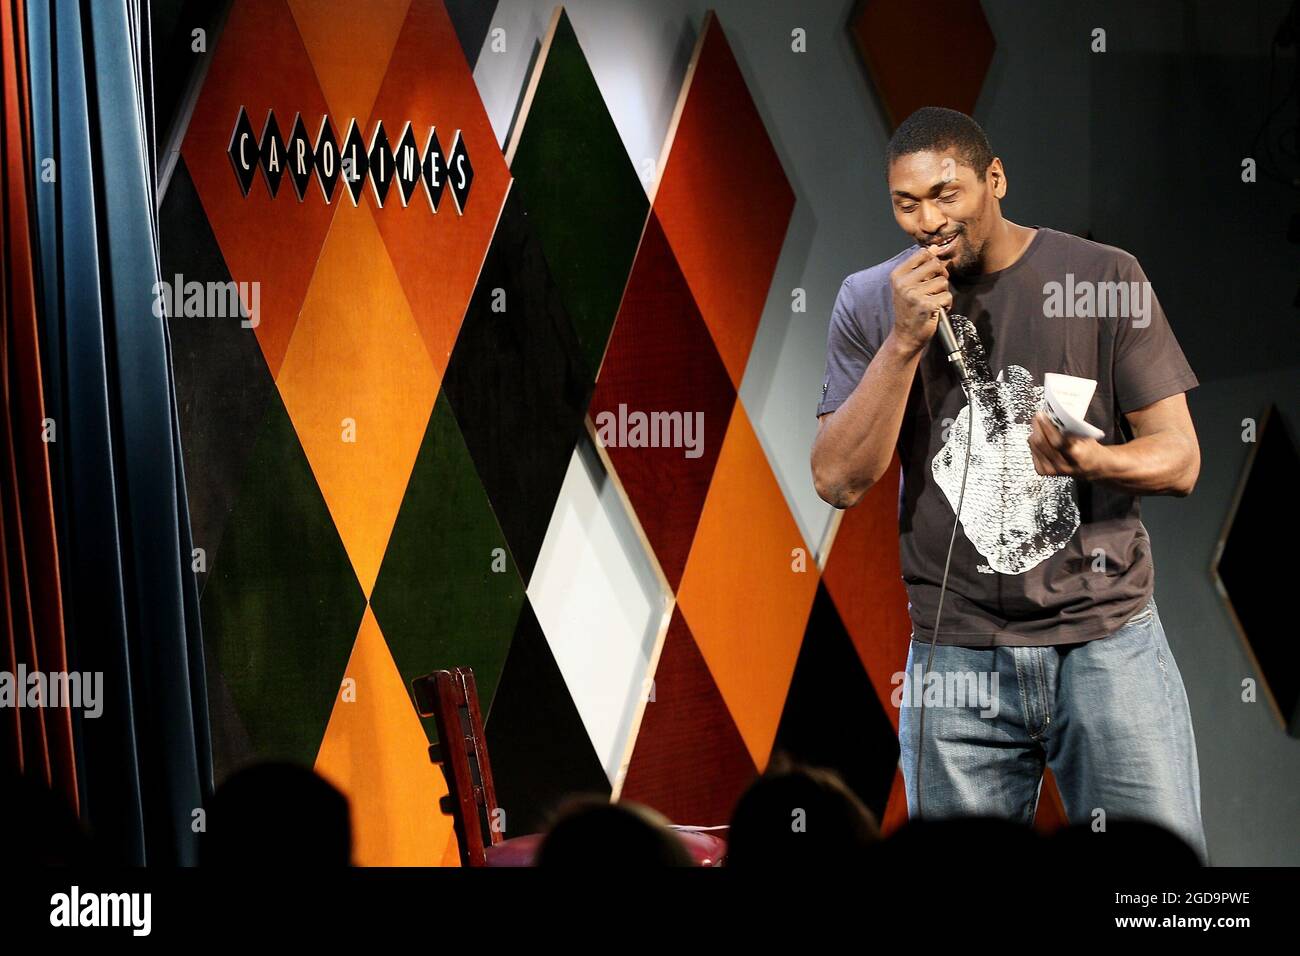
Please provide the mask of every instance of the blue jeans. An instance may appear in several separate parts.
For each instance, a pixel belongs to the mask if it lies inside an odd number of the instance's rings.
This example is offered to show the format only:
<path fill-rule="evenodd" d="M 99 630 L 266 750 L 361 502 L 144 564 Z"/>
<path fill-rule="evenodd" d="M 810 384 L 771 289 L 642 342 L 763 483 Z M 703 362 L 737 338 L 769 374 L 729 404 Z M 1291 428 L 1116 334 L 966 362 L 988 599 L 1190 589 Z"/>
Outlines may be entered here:
<path fill-rule="evenodd" d="M 1003 817 L 1029 824 L 1035 819 L 1044 767 L 1051 767 L 1070 822 L 1094 825 L 1103 810 L 1105 820 L 1143 820 L 1159 824 L 1181 837 L 1208 862 L 1200 809 L 1199 768 L 1187 696 L 1152 598 L 1144 609 L 1107 637 L 1081 644 L 1056 646 L 972 648 L 939 644 L 926 684 L 922 812 L 926 819 L 975 815 Z M 907 666 L 911 694 L 904 697 L 900 712 L 900 749 L 909 813 L 917 816 L 916 767 L 921 684 L 915 678 L 930 652 L 930 644 L 911 640 Z"/>

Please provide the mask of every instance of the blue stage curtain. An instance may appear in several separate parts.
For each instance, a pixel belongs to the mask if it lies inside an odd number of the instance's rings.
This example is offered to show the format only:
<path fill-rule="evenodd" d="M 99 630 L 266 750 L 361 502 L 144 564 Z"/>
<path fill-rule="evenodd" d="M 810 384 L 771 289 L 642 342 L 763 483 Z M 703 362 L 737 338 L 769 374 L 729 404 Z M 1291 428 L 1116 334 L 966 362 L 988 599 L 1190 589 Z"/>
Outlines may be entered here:
<path fill-rule="evenodd" d="M 120 862 L 188 865 L 196 862 L 198 812 L 212 792 L 212 770 L 203 655 L 167 328 L 154 309 L 158 264 L 147 8 L 137 0 L 26 0 L 33 123 L 40 323 L 46 405 L 59 430 L 51 460 L 70 667 L 104 674 L 103 716 L 91 718 L 74 713 L 82 816 L 102 853 Z M 42 182 L 42 159 L 53 159 L 54 183 Z"/>
<path fill-rule="evenodd" d="M 28 705 L 53 703 L 33 698 L 25 675 L 58 673 L 67 669 L 67 651 L 60 584 L 59 555 L 40 362 L 36 274 L 32 224 L 34 195 L 31 107 L 27 81 L 26 28 L 21 8 L 6 0 L 0 4 L 0 91 L 4 100 L 0 128 L 0 671 L 4 672 L 5 698 L 0 709 L 0 771 L 25 774 L 76 810 L 77 792 L 72 720 L 67 708 Z"/>

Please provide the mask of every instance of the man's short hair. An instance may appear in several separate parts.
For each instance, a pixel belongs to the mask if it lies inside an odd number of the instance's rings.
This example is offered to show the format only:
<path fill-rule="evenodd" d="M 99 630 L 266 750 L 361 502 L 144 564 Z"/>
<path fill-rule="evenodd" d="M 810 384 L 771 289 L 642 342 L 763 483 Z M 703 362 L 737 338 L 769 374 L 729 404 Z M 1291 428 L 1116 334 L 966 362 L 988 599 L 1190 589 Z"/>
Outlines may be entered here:
<path fill-rule="evenodd" d="M 992 150 L 983 129 L 969 116 L 959 111 L 940 107 L 924 107 L 915 111 L 901 123 L 889 141 L 887 152 L 887 166 L 903 155 L 925 151 L 939 151 L 955 148 L 962 163 L 974 169 L 981 183 L 993 158 Z"/>

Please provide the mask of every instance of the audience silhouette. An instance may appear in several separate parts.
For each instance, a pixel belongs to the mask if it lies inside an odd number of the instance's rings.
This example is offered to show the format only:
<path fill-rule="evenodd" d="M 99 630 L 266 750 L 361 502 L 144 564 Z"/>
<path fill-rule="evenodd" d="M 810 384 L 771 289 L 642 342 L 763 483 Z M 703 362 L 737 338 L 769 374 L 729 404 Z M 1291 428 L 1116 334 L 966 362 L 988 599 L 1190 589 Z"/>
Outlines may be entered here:
<path fill-rule="evenodd" d="M 1200 863 L 1191 847 L 1176 835 L 1150 822 L 1109 819 L 1104 830 L 1083 822 L 1043 836 L 1029 826 L 998 818 L 911 819 L 883 838 L 875 815 L 833 769 L 801 765 L 779 753 L 739 798 L 724 836 L 728 845 L 722 865 L 737 870 L 810 870 L 860 864 L 882 875 L 943 860 L 976 866 L 1010 860 L 1116 873 L 1137 866 L 1197 867 Z M 352 831 L 347 797 L 310 769 L 287 763 L 265 763 L 244 768 L 228 778 L 211 797 L 200 842 L 200 863 L 209 866 L 254 866 L 332 867 L 351 865 Z M 576 795 L 561 803 L 541 839 L 534 862 L 541 867 L 600 868 L 614 862 L 623 867 L 693 866 L 692 855 L 664 815 L 646 806 L 596 795 Z M 11 859 L 35 865 L 55 866 L 97 864 L 94 844 L 69 807 L 44 784 L 29 777 L 12 775 L 0 782 L 0 817 L 10 825 L 5 845 Z"/>
<path fill-rule="evenodd" d="M 349 803 L 344 795 L 312 770 L 289 763 L 263 763 L 239 770 L 218 787 L 208 809 L 205 830 L 200 839 L 200 864 L 217 866 L 286 865 L 297 867 L 346 866 L 351 864 L 352 838 Z"/>
<path fill-rule="evenodd" d="M 539 847 L 535 865 L 547 867 L 589 867 L 608 866 L 611 862 L 624 867 L 692 866 L 693 862 L 685 847 L 669 827 L 669 821 L 656 811 L 632 802 L 611 803 L 604 797 L 582 796 L 565 801 Z"/>
<path fill-rule="evenodd" d="M 728 847 L 724 865 L 738 868 L 801 869 L 861 862 L 867 850 L 879 841 L 879 826 L 873 814 L 833 771 L 796 764 L 779 756 L 768 770 L 751 784 L 735 807 L 727 835 Z"/>

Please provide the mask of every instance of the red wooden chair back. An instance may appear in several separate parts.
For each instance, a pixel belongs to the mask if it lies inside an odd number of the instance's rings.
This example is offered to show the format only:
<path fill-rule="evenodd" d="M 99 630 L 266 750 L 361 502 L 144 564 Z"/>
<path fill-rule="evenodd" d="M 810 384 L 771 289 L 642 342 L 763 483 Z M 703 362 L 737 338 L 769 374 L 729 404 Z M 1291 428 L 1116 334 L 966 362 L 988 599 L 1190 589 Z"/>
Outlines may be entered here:
<path fill-rule="evenodd" d="M 434 716 L 438 741 L 429 748 L 430 759 L 441 768 L 449 791 L 440 804 L 442 811 L 452 817 L 462 866 L 486 866 L 486 851 L 489 846 L 501 843 L 503 838 L 499 828 L 493 825 L 497 818 L 498 807 L 473 673 L 470 668 L 458 667 L 449 670 L 440 670 L 412 680 L 412 687 L 417 708 L 421 716 Z"/>

